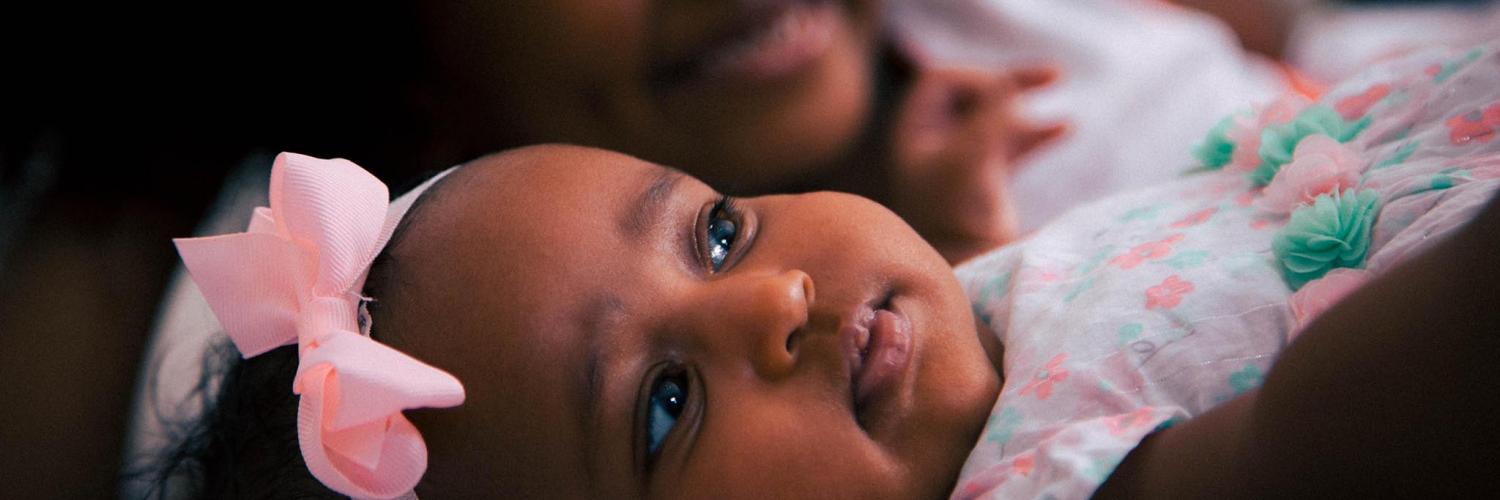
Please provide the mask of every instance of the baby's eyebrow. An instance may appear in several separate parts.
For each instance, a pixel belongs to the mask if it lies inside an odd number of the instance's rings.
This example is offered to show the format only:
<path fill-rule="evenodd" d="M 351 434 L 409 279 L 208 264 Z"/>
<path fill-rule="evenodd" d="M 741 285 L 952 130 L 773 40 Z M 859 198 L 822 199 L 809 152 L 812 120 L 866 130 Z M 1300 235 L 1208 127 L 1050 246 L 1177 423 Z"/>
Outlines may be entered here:
<path fill-rule="evenodd" d="M 605 413 L 607 408 L 602 404 L 606 373 L 601 369 L 601 351 L 614 340 L 609 335 L 618 331 L 625 317 L 624 302 L 616 295 L 608 292 L 594 295 L 583 301 L 585 308 L 580 317 L 580 326 L 585 339 L 584 369 L 579 373 L 581 380 L 574 386 L 580 389 L 577 399 L 581 400 L 584 411 L 579 413 L 579 421 L 588 449 L 600 451 L 600 433 L 607 419 Z M 584 464 L 590 480 L 588 484 L 598 484 L 599 473 L 596 469 L 599 461 L 589 458 Z"/>
<path fill-rule="evenodd" d="M 665 213 L 665 207 L 677 185 L 686 176 L 676 169 L 660 168 L 646 189 L 641 192 L 619 223 L 622 233 L 633 239 L 639 238 L 649 228 Z"/>

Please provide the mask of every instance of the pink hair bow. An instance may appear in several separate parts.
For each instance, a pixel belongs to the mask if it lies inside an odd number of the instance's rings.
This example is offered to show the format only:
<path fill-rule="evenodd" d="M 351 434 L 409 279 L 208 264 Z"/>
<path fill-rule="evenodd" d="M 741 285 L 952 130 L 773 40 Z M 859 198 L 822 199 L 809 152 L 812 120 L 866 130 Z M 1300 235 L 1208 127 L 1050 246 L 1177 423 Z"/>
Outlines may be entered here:
<path fill-rule="evenodd" d="M 343 159 L 325 160 L 284 152 L 275 159 L 270 186 L 270 207 L 257 208 L 246 233 L 174 240 L 181 257 L 219 321 L 244 357 L 253 357 L 280 346 L 298 343 L 300 358 L 292 390 L 299 395 L 298 436 L 302 454 L 312 474 L 331 489 L 354 497 L 389 498 L 408 493 L 426 471 L 427 451 L 419 431 L 400 413 L 403 409 L 458 406 L 464 400 L 464 388 L 454 376 L 362 335 L 358 320 L 361 289 L 371 263 L 383 247 L 405 210 L 391 209 L 386 185 L 353 163 Z"/>

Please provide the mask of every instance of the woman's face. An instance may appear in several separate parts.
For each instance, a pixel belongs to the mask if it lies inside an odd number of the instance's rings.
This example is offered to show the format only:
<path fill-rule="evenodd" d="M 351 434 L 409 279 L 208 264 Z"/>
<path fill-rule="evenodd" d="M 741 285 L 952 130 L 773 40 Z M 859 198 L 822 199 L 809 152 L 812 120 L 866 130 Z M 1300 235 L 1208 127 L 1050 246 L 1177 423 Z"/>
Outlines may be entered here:
<path fill-rule="evenodd" d="M 728 200 L 690 176 L 622 155 L 584 148 L 541 146 L 484 158 L 464 167 L 430 195 L 418 220 L 391 252 L 396 285 L 374 320 L 383 341 L 455 374 L 467 387 L 467 403 L 456 409 L 409 412 L 428 441 L 432 463 L 420 494 L 499 493 L 521 497 L 805 497 L 928 498 L 946 496 L 996 397 L 1000 380 L 982 350 L 968 303 L 945 261 L 893 213 L 863 198 L 830 192 Z"/>
<path fill-rule="evenodd" d="M 425 31 L 442 67 L 437 85 L 449 104 L 444 110 L 471 147 L 490 151 L 498 146 L 493 130 L 511 131 L 511 141 L 580 143 L 621 151 L 666 164 L 679 165 L 708 182 L 737 191 L 762 191 L 820 175 L 855 143 L 871 111 L 872 61 L 879 24 L 878 0 L 751 0 L 729 1 L 673 0 L 509 0 L 423 2 Z"/>

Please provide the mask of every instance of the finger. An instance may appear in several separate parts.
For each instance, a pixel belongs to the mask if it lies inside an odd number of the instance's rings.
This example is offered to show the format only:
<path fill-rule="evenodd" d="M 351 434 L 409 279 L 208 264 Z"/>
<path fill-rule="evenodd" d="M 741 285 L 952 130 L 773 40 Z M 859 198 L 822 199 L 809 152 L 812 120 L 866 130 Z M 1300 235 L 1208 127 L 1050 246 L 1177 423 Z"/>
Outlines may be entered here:
<path fill-rule="evenodd" d="M 1012 137 L 1012 150 L 1015 158 L 1019 159 L 1039 148 L 1057 140 L 1067 134 L 1070 128 L 1067 122 L 1056 122 L 1037 126 L 1030 126 L 1016 132 Z M 1011 162 L 1015 165 L 1023 164 L 1023 162 Z"/>
<path fill-rule="evenodd" d="M 1009 71 L 1011 77 L 1018 89 L 1022 91 L 1030 90 L 1049 85 L 1059 79 L 1061 72 L 1058 66 L 1051 64 L 1041 64 L 1016 68 Z"/>

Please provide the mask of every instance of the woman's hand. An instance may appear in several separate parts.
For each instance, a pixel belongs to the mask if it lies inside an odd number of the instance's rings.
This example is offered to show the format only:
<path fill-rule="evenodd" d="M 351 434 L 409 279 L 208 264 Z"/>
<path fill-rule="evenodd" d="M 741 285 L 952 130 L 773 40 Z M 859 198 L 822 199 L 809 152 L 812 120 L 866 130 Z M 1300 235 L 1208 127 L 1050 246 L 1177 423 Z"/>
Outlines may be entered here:
<path fill-rule="evenodd" d="M 886 203 L 932 243 L 950 263 L 956 263 L 1015 239 L 1017 230 L 1015 215 L 1005 190 L 1022 157 L 1063 134 L 1065 127 L 1059 123 L 1037 124 L 1017 116 L 1017 103 L 1024 92 L 1047 85 L 1057 78 L 1057 70 L 1046 66 L 1030 66 L 996 72 L 964 68 L 917 68 L 912 86 L 895 111 L 888 140 Z"/>

